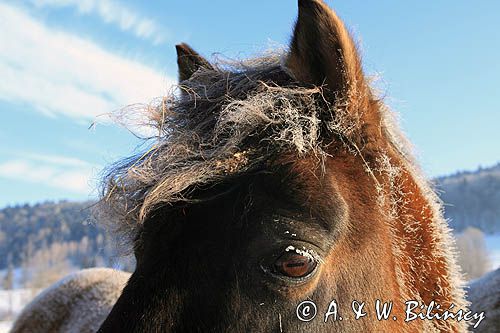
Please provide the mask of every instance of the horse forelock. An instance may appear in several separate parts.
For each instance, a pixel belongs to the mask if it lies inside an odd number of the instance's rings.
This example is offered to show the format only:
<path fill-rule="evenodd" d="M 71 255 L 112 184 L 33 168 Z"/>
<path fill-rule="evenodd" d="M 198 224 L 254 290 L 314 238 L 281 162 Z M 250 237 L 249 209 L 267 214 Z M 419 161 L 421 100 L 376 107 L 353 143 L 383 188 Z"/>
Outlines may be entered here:
<path fill-rule="evenodd" d="M 320 162 L 327 154 L 322 141 L 322 133 L 328 132 L 345 137 L 352 134 L 354 123 L 342 110 L 346 103 L 328 103 L 322 87 L 298 84 L 282 65 L 282 55 L 273 55 L 237 63 L 225 64 L 213 69 L 201 69 L 189 79 L 181 82 L 178 91 L 158 101 L 149 108 L 149 123 L 153 124 L 158 134 L 145 152 L 123 160 L 111 166 L 104 177 L 99 212 L 106 215 L 106 219 L 129 230 L 135 225 L 142 223 L 149 213 L 161 206 L 167 206 L 181 201 L 190 202 L 194 187 L 223 181 L 268 165 L 283 152 L 289 152 L 299 157 L 314 156 Z"/>

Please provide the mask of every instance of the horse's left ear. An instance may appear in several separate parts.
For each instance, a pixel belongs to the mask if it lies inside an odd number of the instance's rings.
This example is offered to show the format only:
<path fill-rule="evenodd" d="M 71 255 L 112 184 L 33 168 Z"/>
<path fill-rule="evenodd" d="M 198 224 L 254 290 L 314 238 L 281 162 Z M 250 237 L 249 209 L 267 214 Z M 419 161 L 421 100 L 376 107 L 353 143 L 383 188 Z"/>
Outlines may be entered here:
<path fill-rule="evenodd" d="M 298 81 L 318 85 L 326 84 L 326 88 L 332 92 L 347 95 L 351 89 L 356 88 L 358 94 L 360 89 L 367 89 L 362 69 L 361 61 L 355 44 L 340 18 L 321 0 L 298 0 L 299 11 L 298 18 L 296 23 L 288 57 L 286 62 L 286 66 Z"/>
<path fill-rule="evenodd" d="M 179 81 L 188 80 L 198 69 L 202 68 L 209 69 L 213 69 L 213 66 L 204 58 L 195 51 L 188 45 L 184 43 L 176 45 L 177 56 L 177 60 L 179 73 Z"/>

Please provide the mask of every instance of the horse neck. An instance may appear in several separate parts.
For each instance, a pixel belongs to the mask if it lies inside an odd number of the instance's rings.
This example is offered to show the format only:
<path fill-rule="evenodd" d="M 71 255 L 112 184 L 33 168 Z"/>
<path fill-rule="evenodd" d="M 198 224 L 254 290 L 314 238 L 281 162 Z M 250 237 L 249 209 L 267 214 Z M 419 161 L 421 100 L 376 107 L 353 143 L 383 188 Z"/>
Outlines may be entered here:
<path fill-rule="evenodd" d="M 393 253 L 396 259 L 396 272 L 401 294 L 406 300 L 417 300 L 428 305 L 432 301 L 441 306 L 440 312 L 449 308 L 451 304 L 455 305 L 455 310 L 465 309 L 463 285 L 454 256 L 450 251 L 453 243 L 449 228 L 443 217 L 439 200 L 433 191 L 411 163 L 401 157 L 399 153 L 390 152 L 385 154 L 378 160 L 377 167 L 379 171 L 377 175 L 379 184 L 384 184 L 379 188 L 381 203 L 388 212 L 386 220 L 392 236 L 392 245 Z M 433 323 L 440 331 L 462 331 L 465 326 L 454 321 L 437 321 Z"/>

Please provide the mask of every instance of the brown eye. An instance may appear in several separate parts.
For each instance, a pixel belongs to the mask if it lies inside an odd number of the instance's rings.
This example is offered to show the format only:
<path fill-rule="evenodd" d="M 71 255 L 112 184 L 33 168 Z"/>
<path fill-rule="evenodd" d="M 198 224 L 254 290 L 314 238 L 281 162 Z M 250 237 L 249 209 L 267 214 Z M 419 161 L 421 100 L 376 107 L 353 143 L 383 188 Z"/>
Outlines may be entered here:
<path fill-rule="evenodd" d="M 313 258 L 306 256 L 301 255 L 293 252 L 287 252 L 277 259 L 274 266 L 276 272 L 288 277 L 295 278 L 301 278 L 306 276 L 313 272 L 316 267 L 317 263 Z"/>

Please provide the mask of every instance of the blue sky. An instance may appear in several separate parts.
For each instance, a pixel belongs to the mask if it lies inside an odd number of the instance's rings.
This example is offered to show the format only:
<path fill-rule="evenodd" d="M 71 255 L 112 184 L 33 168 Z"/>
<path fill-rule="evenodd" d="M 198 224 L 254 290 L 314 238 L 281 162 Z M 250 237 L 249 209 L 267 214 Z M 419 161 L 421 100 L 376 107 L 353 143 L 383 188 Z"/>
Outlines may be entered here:
<path fill-rule="evenodd" d="M 11 204 L 66 199 L 79 200 L 95 198 L 99 173 L 105 165 L 131 152 L 140 142 L 121 127 L 110 124 L 102 115 L 129 104 L 144 103 L 167 92 L 176 79 L 175 43 L 186 42 L 208 57 L 215 53 L 234 58 L 256 55 L 274 45 L 287 45 L 297 12 L 296 0 L 252 1 L 193 1 L 43 0 L 10 1 L 0 1 L 0 142 L 0 207 Z M 500 122 L 499 97 L 500 22 L 497 17 L 500 7 L 499 1 L 427 1 L 423 2 L 342 0 L 328 2 L 345 21 L 360 42 L 366 73 L 381 76 L 378 86 L 383 89 L 388 104 L 400 114 L 402 126 L 414 144 L 423 168 L 429 176 L 435 176 L 490 165 L 499 161 Z M 101 121 L 98 126 L 89 130 L 89 125 L 96 119 Z"/>

